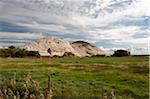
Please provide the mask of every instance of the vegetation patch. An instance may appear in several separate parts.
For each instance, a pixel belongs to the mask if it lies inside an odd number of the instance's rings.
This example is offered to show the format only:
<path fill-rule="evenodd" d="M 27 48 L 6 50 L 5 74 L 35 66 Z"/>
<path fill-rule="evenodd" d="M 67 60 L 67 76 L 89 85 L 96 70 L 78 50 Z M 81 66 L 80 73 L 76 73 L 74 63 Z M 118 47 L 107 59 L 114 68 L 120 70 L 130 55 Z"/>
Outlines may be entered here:
<path fill-rule="evenodd" d="M 126 99 L 130 98 L 141 99 L 149 99 L 149 69 L 148 65 L 149 65 L 148 57 L 90 57 L 81 58 L 71 57 L 65 57 L 63 58 L 48 58 L 44 59 L 38 58 L 0 58 L 0 83 L 3 84 L 7 84 L 4 82 L 10 82 L 14 77 L 14 73 L 16 73 L 16 79 L 22 79 L 27 76 L 24 75 L 30 75 L 35 81 L 39 83 L 40 89 L 42 93 L 46 90 L 48 82 L 48 75 L 51 75 L 51 81 L 53 96 L 53 98 L 67 98 L 72 99 L 74 98 L 83 99 L 83 97 L 90 98 L 88 99 L 95 98 L 100 98 L 105 97 L 110 98 L 114 97 L 117 99 Z"/>

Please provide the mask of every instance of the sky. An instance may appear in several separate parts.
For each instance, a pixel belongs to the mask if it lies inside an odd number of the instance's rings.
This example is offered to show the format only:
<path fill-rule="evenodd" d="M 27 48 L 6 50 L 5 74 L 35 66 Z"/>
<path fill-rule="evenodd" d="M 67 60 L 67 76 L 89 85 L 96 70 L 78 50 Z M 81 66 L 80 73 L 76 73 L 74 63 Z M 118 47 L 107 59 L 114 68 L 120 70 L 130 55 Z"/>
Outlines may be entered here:
<path fill-rule="evenodd" d="M 8 46 L 13 45 L 20 46 L 18 45 L 23 45 L 44 37 L 56 37 L 63 38 L 70 41 L 82 40 L 87 41 L 95 45 L 100 48 L 107 50 L 122 49 L 137 50 L 133 52 L 134 54 L 140 53 L 148 53 L 149 37 L 149 33 L 150 29 L 149 25 L 150 23 L 149 18 L 150 20 L 150 13 L 149 8 L 150 0 L 0 0 L 0 47 Z"/>

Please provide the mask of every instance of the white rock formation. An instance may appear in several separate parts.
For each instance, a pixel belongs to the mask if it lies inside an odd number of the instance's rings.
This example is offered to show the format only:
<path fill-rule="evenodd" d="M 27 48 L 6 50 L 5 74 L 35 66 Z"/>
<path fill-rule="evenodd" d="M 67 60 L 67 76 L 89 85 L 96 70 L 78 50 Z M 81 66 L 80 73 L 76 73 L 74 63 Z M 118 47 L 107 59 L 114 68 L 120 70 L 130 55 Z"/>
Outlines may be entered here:
<path fill-rule="evenodd" d="M 37 52 L 42 53 L 41 56 L 43 55 L 48 56 L 52 56 L 50 57 L 57 56 L 63 56 L 65 52 L 70 52 L 76 56 L 78 57 L 91 56 L 96 55 L 100 55 L 104 54 L 103 51 L 94 46 L 89 43 L 82 41 L 78 41 L 71 43 L 63 39 L 59 38 L 43 38 L 39 40 L 30 44 L 25 45 L 20 47 L 21 49 L 25 49 L 29 51 L 39 51 Z"/>
<path fill-rule="evenodd" d="M 81 57 L 90 56 L 103 55 L 104 55 L 104 51 L 98 48 L 87 42 L 83 41 L 77 41 L 72 43 L 72 47 L 75 49 L 78 54 L 80 54 Z"/>

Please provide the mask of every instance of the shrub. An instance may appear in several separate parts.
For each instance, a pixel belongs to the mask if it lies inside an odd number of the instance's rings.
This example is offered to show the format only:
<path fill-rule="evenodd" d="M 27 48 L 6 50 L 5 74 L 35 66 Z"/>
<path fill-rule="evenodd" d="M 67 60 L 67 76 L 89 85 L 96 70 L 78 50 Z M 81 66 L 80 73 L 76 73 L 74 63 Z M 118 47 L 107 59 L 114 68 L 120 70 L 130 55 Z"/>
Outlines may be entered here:
<path fill-rule="evenodd" d="M 24 49 L 15 48 L 14 46 L 10 46 L 10 47 L 7 48 L 9 49 L 0 49 L 0 57 L 20 57 L 33 56 L 40 56 L 38 52 L 36 51 L 28 51 Z"/>
<path fill-rule="evenodd" d="M 120 57 L 125 56 L 129 56 L 130 54 L 130 52 L 126 50 L 118 50 L 114 52 L 113 56 Z"/>
<path fill-rule="evenodd" d="M 0 99 L 52 99 L 53 95 L 52 90 L 49 90 L 48 88 L 44 90 L 43 91 L 39 85 L 39 82 L 36 81 L 32 79 L 33 78 L 29 75 L 28 75 L 25 77 L 17 80 L 15 79 L 11 79 L 10 83 L 6 82 L 8 83 L 2 83 L 0 86 Z"/>
<path fill-rule="evenodd" d="M 63 55 L 63 57 L 74 57 L 75 55 L 73 53 L 69 52 L 65 52 Z"/>
<path fill-rule="evenodd" d="M 39 51 L 27 51 L 27 56 L 30 56 L 28 57 L 33 56 L 39 56 L 41 55 L 37 52 Z"/>

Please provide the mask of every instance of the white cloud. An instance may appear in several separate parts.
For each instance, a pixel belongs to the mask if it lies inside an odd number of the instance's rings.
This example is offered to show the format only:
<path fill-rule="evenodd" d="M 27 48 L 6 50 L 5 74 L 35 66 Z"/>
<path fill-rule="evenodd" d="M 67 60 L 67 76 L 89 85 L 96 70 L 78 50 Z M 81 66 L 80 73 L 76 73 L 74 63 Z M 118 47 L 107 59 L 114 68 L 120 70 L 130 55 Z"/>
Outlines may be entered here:
<path fill-rule="evenodd" d="M 65 27 L 61 25 L 48 24 L 44 25 L 46 24 L 40 24 L 36 22 L 33 22 L 33 24 L 26 24 L 20 23 L 22 24 L 18 23 L 15 25 L 23 26 L 35 29 L 41 29 L 46 30 L 51 32 L 52 31 L 56 32 L 60 32 L 60 33 L 65 31 L 66 28 Z"/>
<path fill-rule="evenodd" d="M 10 39 L 38 39 L 43 37 L 43 35 L 38 33 L 18 33 L 4 32 L 0 32 L 0 39 L 7 39 L 5 38 Z"/>
<path fill-rule="evenodd" d="M 140 48 L 147 49 L 148 51 L 148 38 L 138 38 L 136 39 L 132 39 L 124 41 L 126 40 L 122 41 L 124 42 L 128 42 L 126 43 L 131 44 L 131 46 L 136 46 Z"/>
<path fill-rule="evenodd" d="M 108 39 L 113 40 L 111 39 L 116 40 L 124 40 L 125 39 L 126 40 L 131 38 L 131 36 L 140 32 L 143 32 L 140 30 L 141 29 L 135 26 L 131 26 L 127 27 L 117 26 L 119 27 L 115 27 L 111 29 L 96 29 L 96 31 L 90 31 L 89 36 L 88 38 L 91 39 L 96 40 L 103 39 L 108 40 L 106 39 L 110 40 Z"/>
<path fill-rule="evenodd" d="M 126 20 L 131 21 L 135 19 L 138 21 L 138 18 L 143 18 L 143 16 L 150 16 L 149 10 L 149 0 L 12 0 L 0 0 L 0 22 L 5 21 L 18 26 L 27 27 L 34 30 L 41 30 L 49 32 L 49 34 L 57 34 L 59 37 L 59 34 L 63 35 L 70 34 L 78 35 L 82 35 L 83 38 L 80 39 L 84 40 L 89 41 L 93 43 L 98 42 L 101 40 L 112 40 L 112 43 L 122 44 L 123 43 L 137 47 L 143 48 L 147 48 L 146 44 L 147 44 L 147 37 L 135 38 L 131 36 L 136 35 L 141 35 L 147 32 L 147 29 L 142 29 L 141 26 L 135 25 L 131 26 L 120 24 Z M 0 39 L 5 38 L 21 38 L 19 39 L 37 38 L 37 39 L 46 35 L 38 33 L 19 33 L 3 32 L 3 29 L 0 29 Z M 147 24 L 143 22 L 143 25 L 146 27 Z M 77 40 L 80 38 L 73 38 Z M 101 47 L 101 44 L 97 45 Z M 69 39 L 68 37 L 65 39 Z"/>

